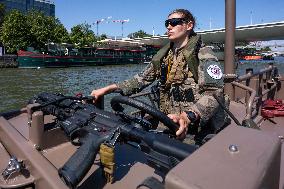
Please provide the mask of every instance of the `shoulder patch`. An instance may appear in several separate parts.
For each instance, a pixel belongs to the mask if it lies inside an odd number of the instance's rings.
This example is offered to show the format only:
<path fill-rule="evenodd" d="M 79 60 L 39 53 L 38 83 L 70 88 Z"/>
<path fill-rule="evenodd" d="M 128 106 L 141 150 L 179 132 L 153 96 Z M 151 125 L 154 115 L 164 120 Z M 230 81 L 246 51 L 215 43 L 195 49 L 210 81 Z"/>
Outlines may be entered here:
<path fill-rule="evenodd" d="M 223 80 L 223 74 L 222 67 L 220 63 L 215 61 L 206 61 L 204 62 L 200 62 L 199 71 L 199 83 L 202 87 L 203 86 L 222 87 L 224 85 Z"/>
<path fill-rule="evenodd" d="M 213 65 L 209 65 L 207 68 L 207 71 L 208 75 L 214 79 L 221 79 L 223 75 L 221 68 L 217 65 L 215 64 L 211 64 Z"/>

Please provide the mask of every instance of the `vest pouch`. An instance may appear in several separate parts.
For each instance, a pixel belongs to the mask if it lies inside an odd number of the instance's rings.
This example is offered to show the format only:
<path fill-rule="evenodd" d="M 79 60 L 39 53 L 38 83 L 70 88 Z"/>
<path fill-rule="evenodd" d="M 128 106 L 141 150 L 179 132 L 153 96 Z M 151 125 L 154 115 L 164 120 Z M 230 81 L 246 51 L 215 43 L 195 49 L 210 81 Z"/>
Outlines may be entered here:
<path fill-rule="evenodd" d="M 182 93 L 181 95 L 181 91 L 178 85 L 176 85 L 172 87 L 170 92 L 172 97 L 174 98 L 172 99 L 176 102 L 181 102 L 183 98 Z"/>
<path fill-rule="evenodd" d="M 183 97 L 183 101 L 186 102 L 193 102 L 199 99 L 198 95 L 199 95 L 198 91 L 199 89 L 198 85 L 195 82 L 193 78 L 187 78 L 181 86 L 181 89 Z"/>

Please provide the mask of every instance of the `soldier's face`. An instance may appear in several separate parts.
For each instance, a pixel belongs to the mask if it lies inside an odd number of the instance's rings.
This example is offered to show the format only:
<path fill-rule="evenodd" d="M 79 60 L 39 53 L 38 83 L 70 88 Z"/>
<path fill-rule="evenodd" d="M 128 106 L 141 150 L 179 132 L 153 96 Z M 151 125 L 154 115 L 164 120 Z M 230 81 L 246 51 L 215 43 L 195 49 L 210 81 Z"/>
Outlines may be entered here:
<path fill-rule="evenodd" d="M 169 16 L 167 21 L 165 22 L 167 30 L 167 34 L 170 41 L 175 42 L 182 41 L 186 39 L 188 36 L 191 29 L 192 31 L 193 26 L 192 22 L 188 22 L 180 21 L 177 20 L 183 18 L 183 15 L 182 15 L 178 13 L 174 13 Z"/>

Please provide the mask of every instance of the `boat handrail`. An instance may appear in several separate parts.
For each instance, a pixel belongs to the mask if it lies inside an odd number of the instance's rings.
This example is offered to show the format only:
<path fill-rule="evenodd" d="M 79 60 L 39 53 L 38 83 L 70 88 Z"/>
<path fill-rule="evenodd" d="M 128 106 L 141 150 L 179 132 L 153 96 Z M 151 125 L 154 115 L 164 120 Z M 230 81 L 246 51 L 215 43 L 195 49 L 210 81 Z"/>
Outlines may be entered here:
<path fill-rule="evenodd" d="M 266 98 L 269 99 L 273 98 L 272 95 L 275 95 L 276 90 L 279 77 L 278 73 L 277 72 L 277 67 L 273 66 L 273 64 L 271 64 L 266 68 L 262 69 L 256 72 L 253 72 L 253 69 L 246 69 L 247 73 L 244 75 L 237 77 L 234 82 L 233 80 L 231 83 L 232 85 L 240 88 L 246 91 L 245 101 L 246 103 L 246 115 L 244 119 L 249 119 L 254 118 L 258 115 L 259 111 L 259 107 L 260 107 L 264 96 L 266 95 Z M 255 78 L 253 77 L 258 77 L 257 83 L 256 84 L 254 89 L 250 85 L 250 79 Z M 253 105 L 255 102 L 256 104 L 255 109 Z M 276 71 L 275 72 L 272 76 L 272 71 Z M 264 74 L 266 75 L 264 80 Z M 264 88 L 265 90 L 262 89 Z"/>
<path fill-rule="evenodd" d="M 272 65 L 274 64 L 270 64 L 267 68 L 264 68 L 256 72 L 252 72 L 254 71 L 252 69 L 248 69 L 249 71 L 244 75 L 240 76 L 235 79 L 238 81 L 244 81 L 251 78 L 265 73 L 269 73 L 270 71 L 270 74 L 273 70 L 278 69 L 274 66 Z"/>

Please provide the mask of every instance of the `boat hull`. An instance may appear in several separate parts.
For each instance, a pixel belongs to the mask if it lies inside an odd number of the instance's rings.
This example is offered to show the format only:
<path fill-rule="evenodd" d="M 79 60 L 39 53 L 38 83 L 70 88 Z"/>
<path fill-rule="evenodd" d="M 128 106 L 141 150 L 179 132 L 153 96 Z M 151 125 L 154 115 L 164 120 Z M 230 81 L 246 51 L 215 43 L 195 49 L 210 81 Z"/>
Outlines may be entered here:
<path fill-rule="evenodd" d="M 125 56 L 121 57 L 111 56 L 55 56 L 44 54 L 35 53 L 31 53 L 24 51 L 20 51 L 22 52 L 18 52 L 18 56 L 17 60 L 19 69 L 20 68 L 29 68 L 50 67 L 68 67 L 87 66 L 108 65 L 130 64 L 134 64 L 143 63 L 144 59 L 139 57 Z"/>

